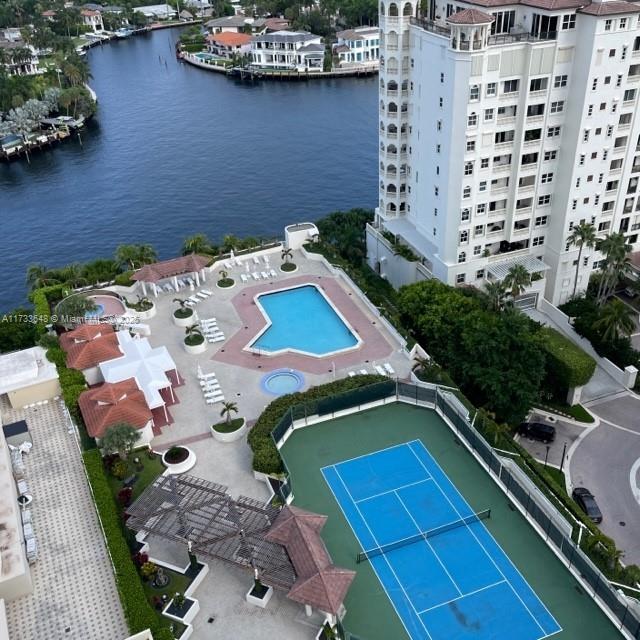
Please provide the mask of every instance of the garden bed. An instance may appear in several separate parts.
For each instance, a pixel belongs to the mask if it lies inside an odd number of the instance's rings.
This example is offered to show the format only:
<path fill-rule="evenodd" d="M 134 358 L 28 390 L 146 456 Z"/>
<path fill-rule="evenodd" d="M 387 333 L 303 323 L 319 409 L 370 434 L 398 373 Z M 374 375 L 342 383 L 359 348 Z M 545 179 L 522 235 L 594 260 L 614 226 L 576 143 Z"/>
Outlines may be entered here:
<path fill-rule="evenodd" d="M 244 418 L 237 418 L 228 422 L 224 421 L 220 423 L 216 424 L 211 427 L 213 437 L 220 442 L 231 442 L 242 438 L 247 432 L 246 422 Z"/>
<path fill-rule="evenodd" d="M 173 446 L 162 454 L 162 462 L 167 469 L 168 474 L 177 474 L 184 473 L 192 468 L 196 462 L 196 457 L 194 452 L 187 447 L 179 446 Z"/>
<path fill-rule="evenodd" d="M 217 281 L 216 285 L 220 288 L 231 288 L 235 286 L 235 279 L 231 278 L 226 277 L 228 278 L 223 278 Z"/>
<path fill-rule="evenodd" d="M 296 264 L 291 262 L 287 262 L 289 263 L 284 263 L 280 266 L 280 270 L 284 272 L 293 272 L 297 271 L 298 268 Z"/>

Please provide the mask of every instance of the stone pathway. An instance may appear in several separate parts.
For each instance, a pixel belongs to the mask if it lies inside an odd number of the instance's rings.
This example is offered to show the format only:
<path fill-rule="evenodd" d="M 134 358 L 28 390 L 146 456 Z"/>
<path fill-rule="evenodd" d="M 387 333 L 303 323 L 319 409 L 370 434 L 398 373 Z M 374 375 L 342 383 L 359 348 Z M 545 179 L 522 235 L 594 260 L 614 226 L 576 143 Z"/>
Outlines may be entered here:
<path fill-rule="evenodd" d="M 80 453 L 60 405 L 53 401 L 41 406 L 24 410 L 14 410 L 3 400 L 0 410 L 3 423 L 26 419 L 33 442 L 33 450 L 24 458 L 29 489 L 34 498 L 31 508 L 39 555 L 36 563 L 31 568 L 34 590 L 32 594 L 6 604 L 11 640 L 123 640 L 128 634 L 114 579 L 113 572 L 84 471 Z"/>

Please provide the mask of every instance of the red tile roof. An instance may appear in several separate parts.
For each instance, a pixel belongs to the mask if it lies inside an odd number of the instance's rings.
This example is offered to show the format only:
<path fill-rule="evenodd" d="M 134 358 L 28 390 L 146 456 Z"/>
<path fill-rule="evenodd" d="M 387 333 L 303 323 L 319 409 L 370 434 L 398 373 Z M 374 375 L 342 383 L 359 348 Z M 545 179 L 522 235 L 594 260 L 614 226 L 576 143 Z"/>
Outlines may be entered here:
<path fill-rule="evenodd" d="M 208 265 L 212 258 L 195 254 L 188 255 L 144 266 L 132 275 L 132 280 L 147 282 L 157 282 L 162 279 L 174 276 L 196 272 Z"/>
<path fill-rule="evenodd" d="M 328 517 L 309 512 L 292 506 L 282 508 L 265 537 L 267 540 L 281 544 L 285 547 L 298 577 L 286 597 L 332 614 L 337 613 L 355 576 L 355 572 L 334 565 L 319 534 Z"/>
<path fill-rule="evenodd" d="M 453 14 L 446 19 L 447 22 L 453 24 L 469 25 L 482 24 L 488 24 L 494 21 L 494 17 L 484 12 L 474 9 L 466 9 Z"/>
<path fill-rule="evenodd" d="M 590 0 L 463 0 L 468 4 L 489 8 L 516 5 L 523 5 L 548 10 L 559 10 L 576 9 L 580 12 L 590 15 L 607 15 L 631 13 L 639 13 L 640 9 L 637 9 L 634 3 L 623 0 L 606 0 L 598 2 L 590 2 Z M 452 16 L 446 20 L 451 22 Z"/>
<path fill-rule="evenodd" d="M 598 16 L 636 13 L 640 13 L 640 8 L 633 3 L 622 0 L 611 0 L 604 2 L 593 2 L 589 5 L 578 10 L 578 12 L 590 15 Z"/>
<path fill-rule="evenodd" d="M 227 32 L 221 32 L 221 33 L 209 35 L 208 40 L 224 46 L 232 47 L 250 44 L 251 40 L 251 36 L 243 33 Z"/>
<path fill-rule="evenodd" d="M 78 403 L 87 427 L 87 431 L 91 437 L 102 437 L 107 429 L 115 424 L 125 422 L 141 430 L 152 418 L 152 413 L 146 403 L 144 394 L 138 387 L 134 377 L 117 383 L 106 383 L 98 387 L 83 392 L 78 399 Z"/>
<path fill-rule="evenodd" d="M 100 12 L 93 10 L 88 9 L 84 9 L 81 11 L 81 15 L 89 17 L 90 16 L 96 16 L 100 15 Z"/>
<path fill-rule="evenodd" d="M 112 326 L 105 324 L 82 325 L 75 329 L 60 336 L 60 346 L 67 353 L 66 363 L 69 368 L 83 370 L 97 365 L 101 362 L 122 356 L 117 337 Z"/>
<path fill-rule="evenodd" d="M 41 15 L 44 17 L 52 17 L 56 16 L 56 12 L 52 10 L 47 10 L 41 13 Z"/>

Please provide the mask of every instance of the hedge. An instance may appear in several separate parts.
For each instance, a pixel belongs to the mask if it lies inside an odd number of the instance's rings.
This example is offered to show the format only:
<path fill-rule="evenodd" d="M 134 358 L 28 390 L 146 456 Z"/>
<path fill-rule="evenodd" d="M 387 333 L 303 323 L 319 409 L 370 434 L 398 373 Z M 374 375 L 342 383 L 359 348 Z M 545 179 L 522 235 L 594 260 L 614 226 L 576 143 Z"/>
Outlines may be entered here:
<path fill-rule="evenodd" d="M 291 406 L 303 404 L 390 379 L 384 376 L 370 374 L 349 377 L 311 388 L 305 392 L 289 394 L 278 398 L 271 402 L 262 413 L 250 431 L 247 439 L 253 453 L 253 470 L 260 472 L 270 474 L 282 473 L 284 469 L 280 455 L 270 434 Z"/>
<path fill-rule="evenodd" d="M 54 302 L 58 302 L 62 297 L 67 285 L 63 284 L 56 284 L 44 287 L 33 290 L 29 295 L 29 300 L 34 304 L 34 314 L 38 319 L 43 318 L 37 322 L 38 329 L 40 334 L 44 334 L 46 330 L 46 326 L 49 322 L 51 310 L 51 306 Z"/>
<path fill-rule="evenodd" d="M 161 624 L 155 611 L 148 600 L 136 567 L 131 556 L 131 551 L 123 534 L 121 521 L 104 469 L 102 458 L 97 450 L 83 453 L 83 459 L 105 536 L 105 540 L 115 568 L 115 580 L 130 634 L 135 634 L 151 628 L 154 640 L 171 640 L 173 636 L 168 627 Z"/>
<path fill-rule="evenodd" d="M 115 276 L 114 280 L 114 284 L 125 287 L 129 287 L 137 283 L 133 280 L 131 278 L 134 272 L 133 270 L 129 270 L 119 274 Z"/>
<path fill-rule="evenodd" d="M 571 341 L 557 331 L 548 327 L 541 328 L 542 344 L 546 357 L 547 375 L 550 381 L 565 389 L 581 386 L 589 381 L 595 371 L 596 363 L 594 359 Z"/>

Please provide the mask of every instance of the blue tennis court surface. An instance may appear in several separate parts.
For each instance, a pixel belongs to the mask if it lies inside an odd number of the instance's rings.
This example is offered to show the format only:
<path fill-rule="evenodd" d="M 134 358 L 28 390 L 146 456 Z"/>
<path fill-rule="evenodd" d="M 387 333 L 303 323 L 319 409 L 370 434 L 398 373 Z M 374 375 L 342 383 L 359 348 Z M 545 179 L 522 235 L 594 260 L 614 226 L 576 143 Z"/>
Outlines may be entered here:
<path fill-rule="evenodd" d="M 480 520 L 475 521 L 394 549 L 369 559 L 381 583 L 412 640 L 540 640 L 562 631 L 559 625 Z M 421 442 L 416 440 L 323 468 L 322 473 L 364 551 L 368 551 L 473 516 L 474 512 Z"/>

